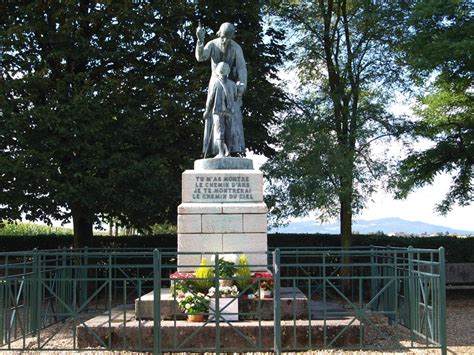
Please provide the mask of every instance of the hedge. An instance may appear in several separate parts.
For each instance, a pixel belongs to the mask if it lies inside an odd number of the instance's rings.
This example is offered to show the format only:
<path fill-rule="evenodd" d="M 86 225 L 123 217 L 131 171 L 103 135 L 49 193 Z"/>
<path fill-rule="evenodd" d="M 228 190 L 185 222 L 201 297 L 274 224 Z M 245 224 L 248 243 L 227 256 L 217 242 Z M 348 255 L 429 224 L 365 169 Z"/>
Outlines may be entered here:
<path fill-rule="evenodd" d="M 442 246 L 446 248 L 446 262 L 469 262 L 474 263 L 474 238 L 438 237 L 391 237 L 383 235 L 353 235 L 353 246 L 371 246 L 369 245 L 408 247 L 436 249 Z M 150 236 L 120 236 L 116 237 L 104 236 L 95 236 L 90 247 L 103 248 L 169 248 L 176 249 L 177 239 L 176 234 L 162 234 Z M 69 235 L 37 235 L 35 236 L 0 236 L 0 251 L 13 251 L 30 250 L 34 248 L 44 249 L 70 248 L 73 244 L 73 237 Z M 317 247 L 340 246 L 340 236 L 336 235 L 316 234 L 268 234 L 268 243 L 270 248 L 285 247 Z"/>

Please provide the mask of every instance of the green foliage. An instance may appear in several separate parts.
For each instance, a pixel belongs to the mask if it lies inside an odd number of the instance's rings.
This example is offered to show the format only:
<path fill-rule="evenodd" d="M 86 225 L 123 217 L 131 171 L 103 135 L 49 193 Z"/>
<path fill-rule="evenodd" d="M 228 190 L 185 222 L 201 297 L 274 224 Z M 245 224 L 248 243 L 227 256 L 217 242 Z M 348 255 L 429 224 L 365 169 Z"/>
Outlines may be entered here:
<path fill-rule="evenodd" d="M 248 263 L 247 257 L 244 253 L 239 256 L 239 263 L 238 263 L 236 272 L 235 277 L 239 279 L 235 281 L 235 282 L 239 290 L 243 290 L 252 282 L 250 278 L 251 276 L 251 272 Z"/>
<path fill-rule="evenodd" d="M 0 221 L 0 235 L 17 236 L 26 236 L 43 235 L 47 234 L 52 235 L 57 235 L 72 234 L 72 230 L 68 228 L 57 227 L 53 227 L 45 225 L 41 225 L 32 223 L 12 222 L 6 221 Z"/>
<path fill-rule="evenodd" d="M 300 82 L 297 93 L 292 97 L 294 109 L 286 113 L 283 126 L 277 134 L 278 152 L 263 168 L 270 182 L 268 204 L 278 224 L 290 217 L 307 215 L 311 211 L 317 210 L 321 219 L 336 216 L 340 217 L 344 246 L 350 245 L 352 214 L 362 209 L 366 200 L 375 189 L 379 180 L 386 174 L 388 165 L 386 157 L 378 158 L 371 151 L 378 142 L 399 132 L 400 122 L 388 112 L 394 87 L 403 83 L 403 71 L 397 63 L 398 58 L 391 45 L 401 34 L 404 14 L 396 3 L 367 1 L 336 1 L 330 3 L 307 1 L 284 1 L 272 2 L 271 11 L 283 21 L 282 26 L 289 27 L 293 40 L 294 69 Z"/>
<path fill-rule="evenodd" d="M 472 10 L 472 2 L 468 0 L 449 0 L 439 1 L 424 0 L 411 3 L 408 21 L 411 30 L 405 32 L 404 43 L 400 43 L 400 48 L 404 54 L 404 58 L 408 65 L 413 69 L 416 76 L 421 81 L 435 71 L 440 74 L 443 80 L 468 82 L 472 81 L 474 65 L 470 53 L 474 53 L 474 42 L 471 37 L 474 32 L 474 24 Z"/>
<path fill-rule="evenodd" d="M 234 262 L 227 260 L 223 258 L 219 258 L 218 263 L 219 277 L 222 278 L 230 278 L 234 277 L 235 273 L 236 273 L 237 269 Z"/>
<path fill-rule="evenodd" d="M 168 223 L 164 223 L 166 224 L 154 224 L 151 228 L 151 230 L 149 234 L 153 235 L 160 234 L 176 234 L 177 230 L 177 226 L 174 224 Z"/>
<path fill-rule="evenodd" d="M 474 202 L 474 119 L 474 97 L 472 91 L 472 82 L 474 78 L 474 66 L 471 56 L 466 54 L 474 51 L 472 11 L 470 1 L 454 1 L 422 1 L 414 3 L 410 18 L 412 28 L 406 41 L 401 49 L 405 56 L 406 61 L 420 83 L 430 76 L 431 84 L 426 93 L 418 97 L 415 113 L 421 120 L 415 123 L 410 133 L 414 138 L 425 138 L 432 142 L 430 147 L 421 151 L 413 149 L 405 160 L 401 162 L 398 173 L 392 183 L 395 187 L 399 198 L 405 198 L 408 193 L 421 186 L 431 184 L 436 176 L 441 173 L 449 173 L 452 177 L 451 187 L 444 199 L 436 206 L 436 210 L 442 214 L 448 213 L 454 205 L 466 206 Z"/>
<path fill-rule="evenodd" d="M 181 310 L 186 314 L 192 315 L 202 313 L 206 313 L 209 307 L 210 301 L 209 297 L 204 294 L 199 292 L 197 293 L 190 292 L 186 292 L 186 293 L 182 295 L 178 292 L 178 299 L 177 297 L 178 304 Z"/>
<path fill-rule="evenodd" d="M 176 235 L 165 234 L 163 235 L 137 236 L 122 236 L 114 237 L 98 235 L 91 240 L 89 247 L 102 248 L 114 248 L 118 249 L 125 248 L 157 248 L 167 250 L 176 250 L 177 240 Z M 74 245 L 73 235 L 64 235 L 45 234 L 41 235 L 28 236 L 10 235 L 0 235 L 0 251 L 10 251 L 31 250 L 35 248 L 43 250 L 63 248 L 72 248 Z"/>
<path fill-rule="evenodd" d="M 200 265 L 195 271 L 195 277 L 199 280 L 193 280 L 192 283 L 198 291 L 202 292 L 207 293 L 210 287 L 214 286 L 214 267 L 207 264 L 207 259 L 202 257 Z"/>
<path fill-rule="evenodd" d="M 474 237 L 466 238 L 460 238 L 444 236 L 436 237 L 392 237 L 384 235 L 366 235 L 354 234 L 353 239 L 353 246 L 368 246 L 372 245 L 383 246 L 387 245 L 405 247 L 411 246 L 418 248 L 436 249 L 442 246 L 446 248 L 446 254 L 447 262 L 455 263 L 468 262 L 474 263 Z M 105 248 L 139 248 L 152 249 L 156 248 L 163 250 L 176 251 L 177 240 L 176 235 L 156 235 L 152 236 L 124 236 L 118 237 L 98 236 L 93 239 L 92 247 Z M 35 248 L 42 250 L 73 247 L 73 240 L 72 235 L 39 235 L 35 236 L 0 236 L 0 252 L 31 250 Z M 337 235 L 313 234 L 268 234 L 268 245 L 270 249 L 283 248 L 339 247 L 341 243 L 341 237 Z"/>
<path fill-rule="evenodd" d="M 474 97 L 464 91 L 459 92 L 448 88 L 441 87 L 432 93 L 421 98 L 416 112 L 422 120 L 416 124 L 412 132 L 415 136 L 430 139 L 433 143 L 430 148 L 420 151 L 413 151 L 401 162 L 399 172 L 396 176 L 397 197 L 402 198 L 406 197 L 408 193 L 419 187 L 432 183 L 435 177 L 441 173 L 448 173 L 452 175 L 452 180 L 450 189 L 442 201 L 436 206 L 436 210 L 442 214 L 448 213 L 456 203 L 461 206 L 469 206 L 474 200 L 474 170 Z"/>
<path fill-rule="evenodd" d="M 27 219 L 50 222 L 52 218 L 64 221 L 73 220 L 79 245 L 90 244 L 93 224 L 102 218 L 116 218 L 122 226 L 146 229 L 156 223 L 174 223 L 181 192 L 179 183 L 182 173 L 199 156 L 203 132 L 202 113 L 205 103 L 205 92 L 209 79 L 209 63 L 197 63 L 194 57 L 195 31 L 199 19 L 208 29 L 217 29 L 221 21 L 231 21 L 237 25 L 237 40 L 242 46 L 249 65 L 249 84 L 244 110 L 247 145 L 250 150 L 272 154 L 267 126 L 275 122 L 274 112 L 282 106 L 283 94 L 270 80 L 283 58 L 278 31 L 263 31 L 260 3 L 252 1 L 228 1 L 224 7 L 221 3 L 170 2 L 80 2 L 67 6 L 62 3 L 47 4 L 39 0 L 30 2 L 10 2 L 2 8 L 0 45 L 4 51 L 0 73 L 0 184 L 2 188 L 0 219 L 18 219 L 25 214 Z M 263 42 L 264 35 L 271 40 Z"/>

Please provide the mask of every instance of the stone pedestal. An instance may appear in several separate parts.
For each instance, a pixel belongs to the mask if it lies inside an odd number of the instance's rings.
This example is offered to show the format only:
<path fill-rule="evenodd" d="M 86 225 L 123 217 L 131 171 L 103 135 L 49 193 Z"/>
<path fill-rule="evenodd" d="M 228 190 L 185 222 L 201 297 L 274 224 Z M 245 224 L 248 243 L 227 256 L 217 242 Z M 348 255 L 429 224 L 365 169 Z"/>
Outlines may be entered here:
<path fill-rule="evenodd" d="M 178 252 L 200 253 L 205 254 L 220 252 L 242 252 L 246 254 L 252 271 L 267 270 L 267 207 L 263 201 L 263 176 L 262 172 L 251 169 L 250 159 L 232 158 L 197 160 L 194 170 L 187 170 L 182 175 L 182 203 L 178 208 Z M 178 256 L 178 271 L 193 271 L 200 262 L 201 254 L 183 254 Z M 206 169 L 210 166 L 217 169 L 212 170 Z"/>

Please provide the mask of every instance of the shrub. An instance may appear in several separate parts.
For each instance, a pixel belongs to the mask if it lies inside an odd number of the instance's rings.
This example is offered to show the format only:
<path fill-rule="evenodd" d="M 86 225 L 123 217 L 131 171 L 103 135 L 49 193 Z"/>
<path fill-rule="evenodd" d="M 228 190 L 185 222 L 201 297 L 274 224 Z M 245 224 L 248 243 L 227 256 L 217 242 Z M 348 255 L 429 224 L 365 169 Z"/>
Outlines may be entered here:
<path fill-rule="evenodd" d="M 57 227 L 32 223 L 0 221 L 0 235 L 32 236 L 48 234 L 51 235 L 73 235 L 73 230 L 69 228 Z"/>
<path fill-rule="evenodd" d="M 244 290 L 251 282 L 251 273 L 250 269 L 248 265 L 247 257 L 245 254 L 241 254 L 239 258 L 239 261 L 236 273 L 236 277 L 238 278 L 236 281 L 236 285 L 238 286 L 239 290 Z"/>
<path fill-rule="evenodd" d="M 200 265 L 195 271 L 195 276 L 198 280 L 193 280 L 192 284 L 196 287 L 197 291 L 206 292 L 214 285 L 214 267 L 207 264 L 207 259 L 202 257 Z"/>
<path fill-rule="evenodd" d="M 437 249 L 442 246 L 446 248 L 446 261 L 450 263 L 474 263 L 474 237 L 468 238 L 459 238 L 446 236 L 436 237 L 394 237 L 383 235 L 353 235 L 353 246 L 368 246 L 373 245 L 382 246 L 407 247 L 411 245 L 415 248 Z M 90 247 L 101 248 L 144 248 L 148 249 L 157 248 L 161 250 L 166 249 L 176 252 L 177 246 L 177 236 L 173 234 L 162 234 L 164 235 L 130 236 L 120 236 L 116 237 L 104 236 L 93 236 Z M 49 249 L 68 248 L 73 247 L 73 235 L 60 235 L 44 234 L 31 236 L 5 235 L 0 235 L 0 251 L 14 251 L 31 250 L 35 248 L 43 250 Z M 340 236 L 336 235 L 312 234 L 268 234 L 268 249 L 280 248 L 311 247 L 340 247 Z"/>

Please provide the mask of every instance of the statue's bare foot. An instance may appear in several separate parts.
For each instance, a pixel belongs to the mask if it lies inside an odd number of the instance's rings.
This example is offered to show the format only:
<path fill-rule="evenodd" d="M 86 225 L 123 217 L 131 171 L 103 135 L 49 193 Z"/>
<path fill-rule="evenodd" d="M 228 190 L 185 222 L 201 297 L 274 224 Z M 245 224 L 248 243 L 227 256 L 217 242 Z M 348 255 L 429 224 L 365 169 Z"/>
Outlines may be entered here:
<path fill-rule="evenodd" d="M 224 154 L 220 152 L 213 158 L 220 158 L 224 157 Z"/>

